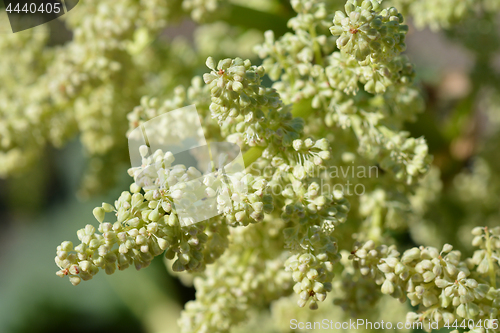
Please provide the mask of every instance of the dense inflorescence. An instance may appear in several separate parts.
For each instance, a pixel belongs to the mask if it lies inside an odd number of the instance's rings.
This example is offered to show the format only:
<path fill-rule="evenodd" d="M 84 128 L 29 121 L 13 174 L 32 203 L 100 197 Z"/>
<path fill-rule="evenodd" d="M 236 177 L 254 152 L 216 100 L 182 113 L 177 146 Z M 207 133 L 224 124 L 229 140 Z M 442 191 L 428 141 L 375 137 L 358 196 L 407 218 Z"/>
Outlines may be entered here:
<path fill-rule="evenodd" d="M 76 109 L 67 119 L 57 108 L 54 112 L 75 126 L 76 119 L 85 145 L 96 160 L 96 172 L 120 159 L 114 154 L 128 125 L 128 134 L 172 110 L 195 104 L 207 141 L 236 143 L 243 153 L 244 167 L 228 177 L 223 170 L 205 169 L 179 164 L 173 153 L 140 146 L 142 164 L 129 169 L 133 184 L 113 204 L 104 203 L 93 212 L 100 226 L 89 225 L 78 231 L 79 246 L 64 241 L 57 249 L 58 276 L 68 276 L 73 285 L 92 278 L 101 268 L 108 274 L 134 265 L 138 270 L 149 265 L 155 256 L 164 254 L 174 273 L 191 274 L 197 298 L 187 303 L 178 323 L 184 332 L 227 332 L 248 319 L 253 310 L 264 311 L 283 299 L 314 310 L 327 307 L 327 299 L 354 317 L 362 317 L 380 305 L 383 294 L 414 306 L 407 314 L 407 322 L 437 323 L 441 326 L 456 319 L 498 320 L 500 292 L 496 285 L 500 271 L 500 228 L 480 227 L 473 229 L 475 253 L 468 258 L 448 243 L 440 250 L 431 246 L 416 246 L 401 253 L 397 250 L 403 234 L 425 242 L 426 235 L 415 236 L 435 210 L 443 186 L 424 137 L 413 137 L 404 127 L 424 110 L 424 97 L 415 81 L 414 67 L 404 55 L 407 28 L 402 14 L 411 12 L 417 23 L 445 29 L 472 9 L 467 1 L 452 9 L 449 5 L 439 18 L 430 0 L 392 1 L 401 11 L 378 0 L 349 0 L 341 9 L 335 1 L 291 0 L 291 10 L 295 11 L 284 34 L 269 30 L 256 39 L 255 34 L 244 35 L 228 24 L 218 22 L 196 28 L 194 40 L 201 54 L 214 52 L 201 61 L 190 45 L 179 43 L 179 51 L 167 51 L 152 41 L 176 11 L 186 10 L 196 22 L 209 22 L 234 6 L 232 1 L 175 1 L 154 12 L 149 2 L 122 1 L 126 19 L 114 30 L 118 36 L 106 34 L 98 38 L 78 30 L 75 39 L 83 49 L 100 51 L 85 60 L 68 55 L 64 48 L 49 55 L 65 59 L 63 74 L 52 76 L 64 83 L 59 98 Z M 452 186 L 456 202 L 474 217 L 467 224 L 468 229 L 482 221 L 490 225 L 498 221 L 498 202 L 486 193 L 498 192 L 500 181 L 492 175 L 496 163 L 485 157 L 473 161 L 473 172 L 461 172 Z M 230 34 L 237 43 L 228 48 L 227 53 L 248 53 L 250 40 L 263 65 L 249 59 L 228 56 L 217 43 L 226 43 Z M 88 23 L 82 18 L 74 18 L 71 25 L 109 25 L 112 20 L 105 4 L 98 6 L 99 15 Z M 22 41 L 29 46 L 22 61 L 31 62 L 30 53 L 45 42 L 44 38 Z M 16 157 L 17 141 L 5 136 L 0 144 Z M 53 129 L 58 140 L 72 131 L 63 126 Z M 87 182 L 92 189 L 103 183 L 93 176 Z M 64 74 L 70 69 L 76 73 L 68 85 Z M 109 120 L 117 118 L 120 126 L 111 130 Z M 12 128 L 23 130 L 27 124 L 13 122 Z M 173 141 L 177 133 L 157 133 Z M 482 5 L 488 13 L 494 7 L 486 1 Z M 205 61 L 205 75 L 191 77 L 199 72 Z M 131 92 L 140 80 L 143 90 Z M 490 140 L 498 140 L 498 133 L 493 131 Z M 169 67 L 156 76 L 154 70 Z M 214 40 L 206 39 L 214 30 Z M 178 73 L 184 82 L 174 80 Z M 109 47 L 101 49 L 100 40 Z M 175 129 L 186 130 L 186 124 Z"/>
<path fill-rule="evenodd" d="M 56 262 L 61 269 L 58 273 L 59 277 L 69 275 L 72 284 L 78 284 L 80 279 L 89 280 L 98 272 L 98 268 L 105 269 L 107 274 L 112 274 L 117 267 L 121 271 L 133 264 L 138 269 L 148 266 L 153 258 L 165 252 L 165 256 L 169 259 L 177 258 L 173 265 L 175 271 L 195 271 L 203 269 L 206 261 L 211 262 L 221 255 L 227 244 L 222 238 L 227 235 L 227 226 L 214 218 L 198 224 L 186 223 L 180 219 L 175 210 L 174 199 L 190 198 L 191 192 L 181 190 L 187 186 L 200 185 L 201 173 L 196 169 L 179 164 L 173 168 L 169 168 L 174 159 L 173 153 L 157 150 L 152 156 L 146 157 L 147 147 L 142 145 L 143 166 L 128 170 L 135 180 L 128 191 L 123 192 L 113 205 L 104 202 L 102 207 L 96 207 L 93 212 L 99 223 L 98 234 L 92 224 L 76 232 L 81 244 L 73 248 L 72 242 L 63 242 L 58 248 Z M 114 213 L 117 221 L 105 223 L 106 213 Z M 144 189 L 144 194 L 139 193 Z"/>
<path fill-rule="evenodd" d="M 34 165 L 46 145 L 61 147 L 75 136 L 79 136 L 89 160 L 87 171 L 80 192 L 84 197 L 112 186 L 118 166 L 127 160 L 127 151 L 123 137 L 127 127 L 126 115 L 139 101 L 142 95 L 152 91 L 170 89 L 190 79 L 179 82 L 179 77 L 192 76 L 192 68 L 203 62 L 190 45 L 179 37 L 168 47 L 154 41 L 167 25 L 192 12 L 188 1 L 143 1 L 121 0 L 117 1 L 88 1 L 78 5 L 78 14 L 64 16 L 66 26 L 72 33 L 72 41 L 59 45 L 49 45 L 46 28 L 40 27 L 34 32 L 28 30 L 2 39 L 1 46 L 6 68 L 26 71 L 21 73 L 2 72 L 2 77 L 13 90 L 3 97 L 0 112 L 5 118 L 0 155 L 2 166 L 0 173 L 2 177 L 22 172 Z M 18 94 L 25 94 L 30 98 L 21 98 Z M 17 66 L 7 66 L 12 60 Z M 18 55 L 16 50 L 22 50 L 22 56 Z M 36 67 L 33 62 L 36 56 Z"/>
<path fill-rule="evenodd" d="M 363 276 L 368 276 L 381 286 L 381 292 L 398 299 L 403 302 L 408 298 L 412 306 L 418 306 L 418 312 L 408 312 L 407 321 L 412 322 L 418 321 L 423 323 L 426 330 L 430 332 L 432 323 L 437 322 L 440 327 L 451 324 L 456 320 L 472 319 L 476 322 L 485 322 L 485 328 L 494 330 L 498 328 L 498 319 L 500 300 L 500 290 L 496 285 L 496 278 L 499 272 L 499 258 L 498 253 L 500 244 L 499 239 L 500 228 L 489 229 L 485 227 L 475 227 L 472 232 L 474 236 L 473 245 L 479 248 L 471 258 L 462 259 L 460 251 L 454 250 L 450 244 L 445 244 L 441 251 L 433 247 L 417 247 L 407 250 L 401 256 L 394 246 L 381 245 L 377 247 L 372 240 L 356 246 L 351 255 L 355 267 Z"/>
<path fill-rule="evenodd" d="M 287 253 L 283 249 L 283 238 L 279 231 L 279 227 L 271 221 L 266 221 L 259 224 L 243 228 L 231 229 L 231 238 L 232 242 L 225 254 L 213 265 L 208 266 L 204 274 L 195 278 L 194 283 L 196 290 L 196 300 L 187 303 L 179 322 L 184 332 L 229 332 L 234 326 L 247 318 L 252 309 L 259 308 L 290 293 L 290 287 L 292 283 L 290 275 L 282 269 Z"/>

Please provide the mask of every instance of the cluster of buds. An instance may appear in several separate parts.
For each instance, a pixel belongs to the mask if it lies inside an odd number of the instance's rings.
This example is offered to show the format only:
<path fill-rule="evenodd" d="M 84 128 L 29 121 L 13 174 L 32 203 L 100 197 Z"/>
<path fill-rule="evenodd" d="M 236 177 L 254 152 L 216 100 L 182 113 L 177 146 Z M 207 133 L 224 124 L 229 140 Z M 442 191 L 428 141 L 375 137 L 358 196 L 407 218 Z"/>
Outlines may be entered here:
<path fill-rule="evenodd" d="M 357 0 L 349 0 L 345 6 L 345 13 L 341 11 L 337 11 L 333 20 L 334 26 L 329 29 L 333 35 L 341 35 L 337 40 L 337 46 L 342 52 L 352 55 L 358 62 L 365 62 L 369 56 L 368 63 L 373 62 L 386 62 L 405 50 L 404 38 L 409 26 L 402 25 L 404 17 L 393 7 L 387 9 L 381 10 L 379 1 L 373 0 L 364 0 L 359 6 Z"/>
<path fill-rule="evenodd" d="M 179 323 L 184 333 L 199 332 L 216 332 L 229 333 L 235 325 L 245 320 L 253 310 L 289 294 L 291 289 L 292 281 L 290 274 L 284 271 L 283 266 L 287 253 L 283 249 L 282 236 L 275 222 L 264 221 L 244 228 L 231 228 L 231 245 L 222 257 L 212 265 L 207 266 L 204 276 L 195 277 L 196 299 L 187 303 L 179 319 Z"/>
<path fill-rule="evenodd" d="M 460 251 L 454 250 L 450 244 L 445 244 L 441 251 L 432 247 L 422 247 L 409 249 L 401 256 L 394 246 L 383 245 L 376 247 L 374 241 L 369 241 L 364 244 L 357 244 L 350 257 L 354 261 L 354 265 L 362 275 L 368 276 L 381 286 L 381 292 L 392 296 L 403 302 L 408 298 L 413 306 L 419 306 L 419 313 L 411 312 L 407 315 L 407 321 L 419 321 L 424 323 L 424 328 L 430 330 L 430 322 L 437 322 L 442 326 L 447 323 L 451 323 L 458 319 L 489 320 L 492 325 L 498 316 L 500 303 L 500 290 L 496 289 L 494 277 L 498 272 L 498 262 L 496 262 L 495 274 L 488 279 L 486 270 L 478 268 L 483 258 L 476 252 L 474 258 L 462 261 Z M 488 237 L 480 234 L 484 228 L 478 228 L 473 231 L 481 239 L 488 241 Z M 475 243 L 479 243 L 476 237 Z"/>
<path fill-rule="evenodd" d="M 340 251 L 341 257 L 340 264 L 344 267 L 339 279 L 334 279 L 333 286 L 335 297 L 333 303 L 341 307 L 344 312 L 354 318 L 358 318 L 369 311 L 369 309 L 373 309 L 380 300 L 383 293 L 377 291 L 377 284 L 371 279 L 366 276 L 364 276 L 357 270 L 353 266 L 354 261 L 349 260 L 350 252 L 344 250 Z"/>
<path fill-rule="evenodd" d="M 322 139 L 315 141 L 309 138 L 304 140 L 298 139 L 293 141 L 292 145 L 294 150 L 293 154 L 290 159 L 295 162 L 292 172 L 295 178 L 302 180 L 308 176 L 313 175 L 318 166 L 325 166 L 325 161 L 330 159 L 331 155 L 329 143 L 326 139 Z"/>
<path fill-rule="evenodd" d="M 349 0 L 345 6 L 345 12 L 337 11 L 330 31 L 335 36 L 339 36 L 336 43 L 338 48 L 342 52 L 342 57 L 333 56 L 328 71 L 331 83 L 338 87 L 345 85 L 344 91 L 348 93 L 356 91 L 355 82 L 360 81 L 364 83 L 365 90 L 371 93 L 382 93 L 397 80 L 408 81 L 413 75 L 413 69 L 406 59 L 398 56 L 406 47 L 404 42 L 408 26 L 403 25 L 403 16 L 393 7 L 384 9 L 380 9 L 380 1 L 374 0 L 365 0 L 358 4 L 359 0 Z M 346 81 L 341 85 L 339 81 Z"/>
<path fill-rule="evenodd" d="M 205 83 L 210 87 L 211 99 L 210 110 L 213 118 L 218 119 L 223 135 L 227 136 L 228 141 L 236 143 L 242 148 L 246 144 L 250 146 L 269 146 L 268 149 L 276 149 L 281 146 L 289 147 L 292 141 L 299 138 L 304 126 L 302 119 L 292 117 L 290 106 L 284 106 L 276 90 L 261 85 L 261 80 L 265 72 L 264 67 L 252 66 L 250 61 L 238 58 L 220 60 L 216 68 L 212 58 L 208 58 L 206 64 L 212 71 L 203 75 Z"/>
<path fill-rule="evenodd" d="M 223 180 L 219 195 L 217 199 L 217 207 L 219 212 L 225 216 L 228 224 L 232 226 L 246 226 L 251 223 L 261 222 L 264 218 L 264 213 L 268 213 L 272 212 L 274 208 L 271 196 L 264 194 L 267 187 L 267 183 L 263 177 L 255 177 L 250 174 L 239 173 L 231 175 L 231 181 L 227 181 Z"/>
<path fill-rule="evenodd" d="M 391 170 L 395 175 L 396 179 L 405 180 L 409 185 L 421 176 L 427 173 L 432 158 L 428 153 L 428 147 L 426 141 L 423 137 L 417 138 L 408 137 L 408 132 L 400 132 L 400 133 L 390 136 L 385 144 L 385 151 L 381 154 L 383 158 L 381 162 L 381 167 L 387 170 Z"/>
<path fill-rule="evenodd" d="M 288 26 L 295 30 L 309 30 L 312 25 L 323 25 L 328 14 L 326 3 L 320 0 L 292 0 L 290 1 L 292 8 L 299 14 L 295 17 L 291 18 L 288 22 Z M 320 38 L 324 38 L 324 36 Z"/>
<path fill-rule="evenodd" d="M 243 60 L 240 58 L 220 60 L 216 68 L 213 58 L 209 57 L 206 62 L 207 67 L 213 71 L 202 76 L 205 82 L 211 88 L 212 102 L 210 109 L 213 115 L 215 115 L 221 124 L 228 117 L 234 118 L 241 114 L 246 115 L 252 107 L 269 105 L 275 107 L 280 103 L 278 95 L 271 99 L 267 90 L 260 85 L 261 79 L 265 72 L 263 67 L 252 66 L 250 60 Z M 259 118 L 258 114 L 254 116 Z"/>
<path fill-rule="evenodd" d="M 322 251 L 317 255 L 311 253 L 295 254 L 289 257 L 285 264 L 285 270 L 292 272 L 292 277 L 295 284 L 293 288 L 294 292 L 299 295 L 298 306 L 303 307 L 309 303 L 309 308 L 314 310 L 318 308 L 318 302 L 322 302 L 326 299 L 327 293 L 332 290 L 333 268 L 334 263 L 338 261 L 338 256 L 336 256 L 336 244 L 334 238 L 324 242 L 333 241 L 334 246 L 328 250 Z"/>
<path fill-rule="evenodd" d="M 165 252 L 165 256 L 169 259 L 177 258 L 173 265 L 173 271 L 199 271 L 205 268 L 205 256 L 209 257 L 211 262 L 222 254 L 226 246 L 211 243 L 225 243 L 218 237 L 211 237 L 212 233 L 217 233 L 217 224 L 209 218 L 218 214 L 207 217 L 199 215 L 206 212 L 207 207 L 193 208 L 193 204 L 199 201 L 197 196 L 207 196 L 213 199 L 211 208 L 217 212 L 217 202 L 221 202 L 227 193 L 218 194 L 213 189 L 217 180 L 211 174 L 203 177 L 199 171 L 192 167 L 188 168 L 180 164 L 172 166 L 175 158 L 171 152 L 164 153 L 159 150 L 147 157 L 148 148 L 141 145 L 140 150 L 144 163 L 139 167 L 129 169 L 129 173 L 136 181 L 130 185 L 130 192 L 124 191 L 114 205 L 106 203 L 94 209 L 93 214 L 100 224 L 98 234 L 93 226 L 89 225 L 76 233 L 82 243 L 74 248 L 71 242 L 63 242 L 57 250 L 56 264 L 60 267 L 59 276 L 70 275 L 70 281 L 76 285 L 82 280 L 90 280 L 102 267 L 110 275 L 117 268 L 121 270 L 133 264 L 138 269 L 148 266 L 153 258 Z M 116 216 L 116 222 L 105 222 L 106 213 L 112 213 Z M 206 253 L 205 245 L 215 252 Z M 211 230 L 204 232 L 208 224 Z"/>
<path fill-rule="evenodd" d="M 331 234 L 334 230 L 335 226 L 345 221 L 349 206 L 347 201 L 340 192 L 335 192 L 333 196 L 329 194 L 321 194 L 318 183 L 313 183 L 306 188 L 295 185 L 295 195 L 303 197 L 303 203 L 297 202 L 286 206 L 281 216 L 284 221 L 292 224 L 292 226 L 284 229 L 285 241 L 287 247 L 291 248 L 292 254 L 285 263 L 285 270 L 292 272 L 292 277 L 295 283 L 293 289 L 299 296 L 298 306 L 303 307 L 309 303 L 310 309 L 318 309 L 318 302 L 324 301 L 328 292 L 332 290 L 333 269 L 334 265 L 341 258 L 338 254 L 337 241 Z M 285 198 L 293 193 L 284 193 Z"/>
<path fill-rule="evenodd" d="M 159 255 L 166 251 L 165 256 L 171 260 L 177 255 L 177 259 L 172 266 L 175 271 L 189 270 L 194 271 L 203 268 L 202 262 L 204 257 L 202 250 L 209 237 L 204 231 L 205 227 L 203 223 L 181 227 L 177 216 L 174 212 L 166 213 L 168 208 L 152 198 L 152 194 L 144 196 L 138 193 L 123 192 L 119 199 L 113 205 L 106 203 L 94 209 L 94 215 L 100 223 L 97 234 L 95 226 L 89 225 L 76 232 L 81 244 L 73 248 L 72 242 L 63 242 L 57 249 L 56 263 L 60 268 L 56 275 L 63 277 L 69 275 L 71 284 L 76 285 L 82 280 L 90 280 L 102 268 L 110 275 L 117 269 L 122 270 L 134 265 L 138 270 L 148 266 L 154 257 Z M 104 222 L 105 213 L 115 212 L 117 219 L 114 223 Z"/>

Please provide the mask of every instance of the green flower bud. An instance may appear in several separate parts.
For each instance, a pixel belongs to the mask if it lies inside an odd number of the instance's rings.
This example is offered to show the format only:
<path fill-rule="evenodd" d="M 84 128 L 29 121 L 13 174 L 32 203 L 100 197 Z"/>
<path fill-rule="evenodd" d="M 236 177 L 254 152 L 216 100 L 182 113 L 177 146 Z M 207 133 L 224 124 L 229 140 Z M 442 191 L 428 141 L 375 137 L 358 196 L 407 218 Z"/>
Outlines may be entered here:
<path fill-rule="evenodd" d="M 215 70 L 215 63 L 212 57 L 208 57 L 206 61 L 206 66 L 211 69 L 214 70 Z"/>
<path fill-rule="evenodd" d="M 77 285 L 81 282 L 81 278 L 78 276 L 70 276 L 69 279 L 72 285 L 76 286 Z"/>
<path fill-rule="evenodd" d="M 394 287 L 393 283 L 386 279 L 382 285 L 382 286 L 381 290 L 383 294 L 387 294 L 389 295 L 393 293 L 394 293 Z"/>
<path fill-rule="evenodd" d="M 101 207 L 97 207 L 93 209 L 93 214 L 96 219 L 101 223 L 104 221 L 105 214 L 105 210 Z"/>
<path fill-rule="evenodd" d="M 110 204 L 106 203 L 103 202 L 102 205 L 103 210 L 107 213 L 114 211 L 114 207 Z"/>
<path fill-rule="evenodd" d="M 456 312 L 459 316 L 463 318 L 467 318 L 467 313 L 465 304 L 460 304 L 457 309 Z"/>

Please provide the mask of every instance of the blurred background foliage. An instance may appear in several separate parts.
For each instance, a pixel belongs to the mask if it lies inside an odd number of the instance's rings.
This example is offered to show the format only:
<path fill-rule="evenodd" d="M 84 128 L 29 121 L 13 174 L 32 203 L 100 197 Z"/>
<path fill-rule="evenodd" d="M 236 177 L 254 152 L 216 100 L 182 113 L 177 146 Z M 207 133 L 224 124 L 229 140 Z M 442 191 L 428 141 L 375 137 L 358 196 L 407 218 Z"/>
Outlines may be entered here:
<path fill-rule="evenodd" d="M 129 270 L 110 276 L 99 276 L 93 282 L 74 287 L 54 276 L 53 251 L 60 241 L 85 224 L 94 222 L 91 209 L 105 202 L 111 202 L 131 183 L 126 173 L 128 156 L 126 150 L 119 154 L 119 158 L 101 162 L 116 179 L 97 191 L 85 187 L 93 161 L 86 158 L 88 152 L 80 141 L 73 138 L 62 148 L 56 149 L 51 145 L 41 146 L 37 162 L 16 176 L 0 180 L 0 332 L 16 333 L 27 332 L 177 332 L 176 320 L 184 303 L 194 297 L 194 289 L 184 286 L 175 278 L 171 277 L 161 259 L 156 259 L 149 269 L 139 272 Z M 476 225 L 498 225 L 500 220 L 500 66 L 498 15 L 486 12 L 460 16 L 453 24 L 438 27 L 416 26 L 410 15 L 406 54 L 416 66 L 417 76 L 426 100 L 426 108 L 416 122 L 406 124 L 413 137 L 425 136 L 436 167 L 425 180 L 429 186 L 443 189 L 422 212 L 422 222 L 410 224 L 409 233 L 414 241 L 420 244 L 439 247 L 447 241 L 467 254 L 471 252 L 469 230 Z M 260 61 L 252 51 L 252 46 L 263 41 L 262 32 L 271 28 L 279 35 L 284 33 L 287 19 L 294 15 L 287 1 L 252 2 L 232 1 L 237 5 L 231 15 L 221 13 L 201 29 L 198 17 L 180 16 L 153 41 L 156 52 L 164 52 L 166 63 L 175 70 L 157 71 L 146 86 L 147 94 L 154 95 L 173 88 L 173 84 L 188 84 L 192 76 L 205 72 L 204 60 L 209 54 L 215 58 L 238 56 L 251 59 L 256 65 Z M 48 45 L 63 45 L 74 38 L 61 19 L 46 25 L 50 32 Z M 277 324 L 261 318 L 259 322 L 250 323 L 241 331 L 256 332 L 266 323 L 271 327 Z M 3 11 L 0 29 L 0 41 L 9 34 Z M 149 67 L 152 73 L 166 64 L 153 64 Z M 332 1 L 333 6 L 340 8 L 343 1 Z M 139 104 L 138 98 L 134 95 L 132 103 Z M 120 146 L 127 146 L 124 135 Z M 279 313 L 279 302 L 273 310 Z M 76 7 L 72 15 L 80 15 Z M 8 89 L 1 81 L 0 89 Z M 4 63 L 0 52 L 0 66 Z M 332 315 L 322 312 L 328 319 Z"/>

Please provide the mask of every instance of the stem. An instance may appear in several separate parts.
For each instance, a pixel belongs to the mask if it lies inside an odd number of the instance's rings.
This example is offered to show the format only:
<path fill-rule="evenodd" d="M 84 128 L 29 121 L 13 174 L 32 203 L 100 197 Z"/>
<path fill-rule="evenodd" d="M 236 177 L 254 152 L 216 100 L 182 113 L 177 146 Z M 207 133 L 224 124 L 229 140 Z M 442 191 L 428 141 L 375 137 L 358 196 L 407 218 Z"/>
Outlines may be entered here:
<path fill-rule="evenodd" d="M 247 151 L 244 153 L 243 158 L 245 167 L 248 167 L 259 158 L 262 154 L 264 150 L 264 148 L 262 147 L 256 147 L 258 146 L 250 148 L 248 151 Z"/>
<path fill-rule="evenodd" d="M 381 238 L 381 236 L 383 228 L 382 224 L 383 222 L 383 207 L 377 205 L 372 214 L 370 233 L 370 237 L 369 238 L 373 240 L 377 243 L 378 243 Z"/>
<path fill-rule="evenodd" d="M 311 103 L 311 99 L 302 99 L 302 100 L 294 104 L 292 108 L 292 115 L 295 117 L 299 117 L 305 119 L 312 114 L 313 110 Z M 251 148 L 243 154 L 243 158 L 245 167 L 247 168 L 260 157 L 265 149 L 264 147 L 256 147 Z"/>
<path fill-rule="evenodd" d="M 149 155 L 151 155 L 153 154 L 149 140 L 144 127 L 144 124 L 141 124 L 140 126 L 143 136 L 145 140 L 146 146 L 148 147 L 148 151 Z"/>
<path fill-rule="evenodd" d="M 313 42 L 313 47 L 315 55 L 315 60 L 317 65 L 323 66 L 323 58 L 321 52 L 320 46 L 316 40 L 317 36 L 316 32 L 315 27 L 314 25 L 311 25 L 309 29 L 309 33 Z"/>
<path fill-rule="evenodd" d="M 292 110 L 292 116 L 295 117 L 299 117 L 305 119 L 306 119 L 312 114 L 313 110 L 312 105 L 311 107 L 312 98 L 307 98 L 309 99 L 303 99 L 293 105 Z"/>
<path fill-rule="evenodd" d="M 362 124 L 362 120 L 360 116 L 355 114 L 350 117 L 351 122 L 351 126 L 355 135 L 359 142 L 360 141 L 363 134 Z"/>
<path fill-rule="evenodd" d="M 489 232 L 488 227 L 485 227 L 486 241 L 486 246 L 488 261 L 489 270 L 490 282 L 491 286 L 496 289 L 496 275 L 494 267 L 494 265 L 492 257 L 492 251 L 491 240 Z"/>

